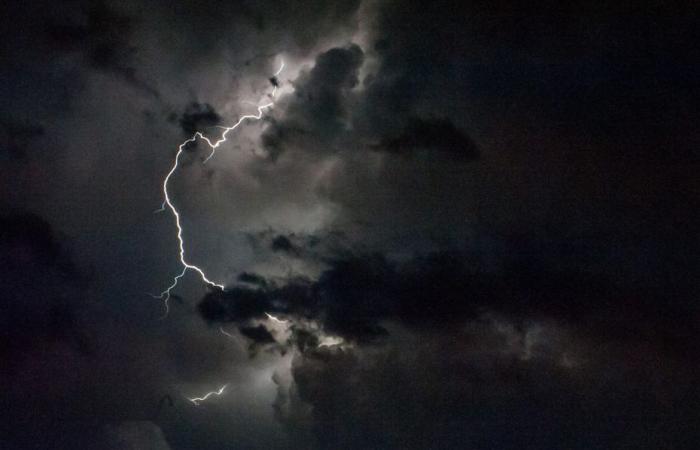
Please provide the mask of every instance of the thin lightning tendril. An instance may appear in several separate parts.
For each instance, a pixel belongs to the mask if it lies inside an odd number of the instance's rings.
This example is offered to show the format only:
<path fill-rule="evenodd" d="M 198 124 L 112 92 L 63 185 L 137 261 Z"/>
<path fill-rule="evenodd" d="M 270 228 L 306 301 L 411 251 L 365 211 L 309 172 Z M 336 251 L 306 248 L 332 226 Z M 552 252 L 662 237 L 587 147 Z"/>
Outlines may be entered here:
<path fill-rule="evenodd" d="M 270 109 L 274 104 L 273 100 L 261 105 L 257 103 L 257 114 L 242 115 L 235 124 L 229 127 L 219 127 L 224 130 L 218 140 L 213 141 L 198 131 L 189 139 L 183 142 L 178 148 L 173 165 L 163 181 L 162 189 L 164 196 L 164 201 L 161 207 L 155 213 L 166 211 L 166 206 L 174 216 L 179 246 L 179 259 L 183 268 L 181 272 L 173 278 L 173 282 L 159 295 L 151 295 L 155 298 L 163 300 L 165 310 L 163 318 L 169 314 L 169 300 L 173 289 L 177 286 L 180 279 L 190 270 L 196 271 L 206 284 L 224 291 L 224 285 L 211 280 L 200 267 L 187 261 L 180 214 L 172 202 L 168 189 L 168 183 L 179 166 L 180 158 L 188 144 L 200 139 L 206 142 L 211 150 L 210 154 L 203 160 L 204 165 L 215 155 L 216 150 L 222 143 L 226 142 L 228 133 L 234 130 L 245 121 L 249 119 L 260 120 L 265 110 Z M 281 73 L 285 66 L 283 61 L 280 67 L 274 75 L 275 78 Z M 274 99 L 278 86 L 274 83 L 273 89 L 270 97 Z M 223 392 L 224 387 L 219 391 Z"/>
<path fill-rule="evenodd" d="M 188 398 L 188 400 L 194 404 L 194 405 L 199 406 L 200 402 L 205 401 L 209 398 L 214 395 L 219 396 L 222 394 L 228 385 L 229 384 L 224 384 L 220 389 L 216 391 L 212 391 L 207 393 L 203 396 L 202 397 Z"/>
<path fill-rule="evenodd" d="M 235 337 L 231 334 L 225 331 L 221 325 L 219 328 L 219 329 L 221 333 L 230 338 L 234 338 Z"/>

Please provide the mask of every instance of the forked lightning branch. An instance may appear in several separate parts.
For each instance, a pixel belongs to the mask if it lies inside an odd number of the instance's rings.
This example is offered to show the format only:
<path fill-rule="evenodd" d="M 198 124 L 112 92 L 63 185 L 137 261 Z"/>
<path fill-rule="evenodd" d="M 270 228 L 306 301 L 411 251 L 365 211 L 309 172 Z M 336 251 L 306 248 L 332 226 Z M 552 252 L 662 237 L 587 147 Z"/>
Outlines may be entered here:
<path fill-rule="evenodd" d="M 272 100 L 262 104 L 257 103 L 257 114 L 242 115 L 234 125 L 227 127 L 221 127 L 223 131 L 219 139 L 214 141 L 205 136 L 201 131 L 195 132 L 193 136 L 180 144 L 172 166 L 164 179 L 162 187 L 164 198 L 164 202 L 158 212 L 169 210 L 174 217 L 177 230 L 177 237 L 179 245 L 179 260 L 183 269 L 178 275 L 174 276 L 171 284 L 159 295 L 154 295 L 155 298 L 162 299 L 165 307 L 164 318 L 169 313 L 169 301 L 172 290 L 176 288 L 181 278 L 190 270 L 196 272 L 204 282 L 213 287 L 224 290 L 224 284 L 212 280 L 207 276 L 203 269 L 189 261 L 187 257 L 180 212 L 173 203 L 168 189 L 171 179 L 179 167 L 180 159 L 188 145 L 198 140 L 205 142 L 210 147 L 210 154 L 203 160 L 204 165 L 214 156 L 218 147 L 227 141 L 228 134 L 237 128 L 247 120 L 260 120 L 265 111 L 273 107 L 278 87 L 276 78 L 285 67 L 283 61 L 272 79 L 273 88 L 269 96 Z"/>

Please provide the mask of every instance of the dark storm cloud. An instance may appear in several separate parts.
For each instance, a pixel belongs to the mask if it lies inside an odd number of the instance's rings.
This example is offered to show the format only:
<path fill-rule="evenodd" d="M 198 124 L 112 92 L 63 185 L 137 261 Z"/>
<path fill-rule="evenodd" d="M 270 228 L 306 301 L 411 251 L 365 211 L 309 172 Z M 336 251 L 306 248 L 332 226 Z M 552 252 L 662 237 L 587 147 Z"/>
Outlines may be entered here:
<path fill-rule="evenodd" d="M 646 288 L 586 272 L 582 261 L 577 269 L 556 267 L 557 256 L 565 252 L 584 261 L 587 257 L 561 241 L 557 246 L 514 239 L 496 273 L 472 255 L 454 253 L 420 257 L 399 264 L 376 256 L 337 261 L 313 283 L 295 281 L 254 298 L 268 311 L 318 320 L 327 332 L 340 335 L 357 346 L 320 348 L 317 335 L 301 328 L 290 341 L 301 351 L 293 365 L 296 401 L 280 396 L 281 419 L 293 429 L 308 427 L 315 433 L 319 448 L 357 447 L 402 448 L 559 448 L 563 445 L 573 448 L 636 446 L 652 448 L 663 443 L 683 447 L 699 437 L 694 429 L 700 392 L 691 384 L 700 348 L 692 339 L 698 333 L 696 308 L 692 305 L 697 287 L 686 286 L 682 292 L 658 274 Z M 216 320 L 244 320 L 248 316 L 228 310 Z M 235 295 L 215 301 L 239 303 Z M 215 302 L 210 294 L 199 307 Z M 640 413 L 629 416 L 630 406 Z M 533 261 L 532 247 L 539 248 Z M 620 435 L 621 427 L 631 431 Z"/>
<path fill-rule="evenodd" d="M 185 136 L 190 137 L 196 132 L 220 124 L 222 119 L 221 117 L 211 105 L 207 103 L 191 102 L 185 107 L 184 112 L 177 119 L 180 126 Z"/>
<path fill-rule="evenodd" d="M 698 342 L 698 120 L 697 8 L 658 9 L 625 3 L 595 6 L 564 3 L 365 1 L 312 3 L 269 1 L 227 4 L 218 1 L 120 2 L 3 5 L 0 76 L 5 108 L 0 146 L 28 164 L 0 160 L 0 190 L 12 207 L 30 203 L 74 238 L 81 260 L 69 257 L 66 240 L 35 215 L 12 215 L 0 220 L 2 370 L 3 442 L 8 448 L 125 446 L 191 448 L 271 448 L 272 423 L 261 421 L 272 397 L 258 390 L 271 371 L 260 362 L 274 354 L 293 355 L 290 385 L 280 371 L 275 412 L 291 433 L 279 448 L 696 448 L 699 441 Z M 278 81 L 285 92 L 263 122 L 248 128 L 232 146 L 261 144 L 272 158 L 219 166 L 217 180 L 203 196 L 231 200 L 224 207 L 183 214 L 188 246 L 196 260 L 224 271 L 239 283 L 208 293 L 195 308 L 197 277 L 184 277 L 167 320 L 156 321 L 162 304 L 142 294 L 165 281 L 177 264 L 172 222 L 151 218 L 179 131 L 158 120 L 142 121 L 140 93 L 167 98 L 178 113 L 171 119 L 188 134 L 227 119 L 252 78 L 268 89 Z M 254 385 L 231 381 L 231 395 L 189 412 L 183 394 L 199 394 L 239 374 Z M 248 240 L 227 257 L 216 258 L 196 241 L 212 236 L 218 246 L 240 223 Z M 215 325 L 231 323 L 248 343 L 280 352 L 237 352 L 238 337 L 224 336 Z M 267 79 L 280 52 L 298 78 Z M 289 321 L 289 337 L 276 345 L 280 323 L 268 321 L 265 312 Z M 258 399 L 255 407 L 239 406 L 247 391 Z M 33 152 L 32 144 L 47 140 L 51 151 Z M 326 335 L 342 336 L 343 344 L 327 344 Z M 94 264 L 95 281 L 82 273 Z M 171 402 L 155 411 L 167 391 Z M 188 169 L 181 179 L 199 181 Z M 225 216 L 221 230 L 209 224 Z"/>
<path fill-rule="evenodd" d="M 264 325 L 259 325 L 254 327 L 239 327 L 239 330 L 242 335 L 252 341 L 256 344 L 270 344 L 275 342 L 274 338 L 270 332 Z"/>
<path fill-rule="evenodd" d="M 312 262 L 322 261 L 329 255 L 345 254 L 350 250 L 346 248 L 347 240 L 342 231 L 331 231 L 320 233 L 279 233 L 272 230 L 265 230 L 255 233 L 249 233 L 246 237 L 257 253 L 270 253 L 285 258 L 294 258 L 301 261 Z M 246 275 L 254 275 L 249 273 Z"/>
<path fill-rule="evenodd" d="M 698 11 L 694 8 L 683 13 L 675 11 L 657 18 L 649 6 L 637 8 L 622 4 L 602 6 L 591 10 L 572 1 L 555 6 L 545 3 L 519 8 L 507 1 L 466 3 L 457 7 L 449 2 L 435 2 L 428 6 L 415 2 L 389 2 L 379 10 L 375 48 L 381 59 L 380 69 L 370 84 L 371 105 L 363 112 L 372 123 L 392 122 L 390 106 L 405 110 L 442 105 L 463 117 L 467 114 L 478 124 L 517 115 L 526 123 L 528 114 L 559 129 L 574 127 L 589 134 L 596 143 L 616 143 L 614 153 L 621 157 L 662 157 L 656 151 L 661 146 L 668 148 L 669 154 L 688 155 L 685 143 L 676 142 L 669 133 L 692 114 L 683 98 L 670 99 L 668 93 L 680 88 L 693 98 L 698 95 L 697 66 L 689 61 L 697 32 Z M 660 110 L 668 111 L 674 119 L 656 114 Z M 384 108 L 376 109 L 371 106 L 382 104 Z M 601 154 L 610 151 L 599 147 Z M 679 120 L 675 126 L 668 120 Z"/>
<path fill-rule="evenodd" d="M 379 141 L 369 147 L 397 154 L 408 155 L 419 149 L 437 151 L 458 160 L 468 161 L 478 157 L 478 150 L 474 141 L 447 117 L 430 118 L 411 115 L 411 109 L 404 110 L 398 101 L 413 97 L 414 93 L 391 94 L 381 93 L 382 99 L 373 99 L 376 85 L 381 85 L 382 69 L 377 74 L 368 76 L 365 82 L 368 86 L 368 91 L 358 93 L 352 91 L 358 84 L 359 69 L 364 61 L 364 54 L 358 46 L 352 45 L 346 48 L 333 48 L 318 56 L 310 72 L 299 77 L 294 83 L 295 91 L 281 118 L 273 121 L 262 137 L 262 143 L 274 158 L 285 148 L 300 148 L 306 151 L 316 151 L 330 153 L 339 146 L 364 147 L 368 142 Z M 375 122 L 370 124 L 358 112 L 375 116 L 385 109 L 391 109 L 391 120 L 379 123 Z M 403 90 L 393 78 L 378 89 Z M 365 109 L 354 109 L 356 104 Z M 392 104 L 395 98 L 398 103 Z"/>
<path fill-rule="evenodd" d="M 265 286 L 266 282 L 265 278 L 253 273 L 243 272 L 237 278 L 240 282 L 254 285 Z"/>
<path fill-rule="evenodd" d="M 183 112 L 181 127 L 190 130 L 219 123 L 221 92 L 199 94 L 213 84 L 217 73 L 224 72 L 226 95 L 250 95 L 243 89 L 231 89 L 229 63 L 239 70 L 238 61 L 256 54 L 278 55 L 281 49 L 308 53 L 331 33 L 345 33 L 355 27 L 353 14 L 359 2 L 324 2 L 305 9 L 292 2 L 257 2 L 253 5 L 224 5 L 219 2 L 156 2 L 145 9 L 137 2 L 76 2 L 9 4 L 0 5 L 3 37 L 0 41 L 0 89 L 3 94 L 3 124 L 43 124 L 48 150 L 38 153 L 31 147 L 40 135 L 32 128 L 2 127 L 2 153 L 29 154 L 28 164 L 15 164 L 0 156 L 1 206 L 31 206 L 48 219 L 3 217 L 0 253 L 4 268 L 0 277 L 2 335 L 0 380 L 5 388 L 0 396 L 4 419 L 0 432 L 3 448 L 167 448 L 161 427 L 178 441 L 177 447 L 229 448 L 235 446 L 267 449 L 279 433 L 263 395 L 267 372 L 260 368 L 265 362 L 246 363 L 247 355 L 223 335 L 207 329 L 198 316 L 188 313 L 188 296 L 173 297 L 173 312 L 167 320 L 157 321 L 163 304 L 143 294 L 162 285 L 171 267 L 170 244 L 163 245 L 167 258 L 150 251 L 149 236 L 172 236 L 171 222 L 152 220 L 162 170 L 173 161 L 158 158 L 175 148 L 180 137 L 165 123 L 171 110 Z M 185 395 L 195 395 L 224 380 L 246 387 L 256 385 L 233 405 L 243 411 L 243 425 L 231 426 L 230 414 L 212 414 L 204 425 L 202 410 L 189 410 Z M 143 106 L 159 95 L 163 101 L 177 106 L 192 98 L 201 99 L 200 108 L 170 108 L 143 121 Z M 258 71 L 262 83 L 271 74 L 269 56 L 242 74 L 253 78 Z M 156 405 L 165 392 L 170 394 L 174 404 L 155 416 Z M 51 231 L 46 221 L 65 231 L 72 239 Z M 263 341 L 270 337 L 254 331 L 252 336 Z"/>
<path fill-rule="evenodd" d="M 475 144 L 465 133 L 460 130 L 447 118 L 437 119 L 429 119 L 411 118 L 400 134 L 392 138 L 386 138 L 374 148 L 398 154 L 405 154 L 416 149 L 425 149 L 442 151 L 457 159 L 468 160 L 478 158 L 478 150 Z"/>
<path fill-rule="evenodd" d="M 318 333 L 295 325 L 289 343 L 300 351 L 293 362 L 293 390 L 281 393 L 275 406 L 279 417 L 294 433 L 313 432 L 318 448 L 358 447 L 399 448 L 561 448 L 636 446 L 649 449 L 664 443 L 681 448 L 699 438 L 694 428 L 700 394 L 692 383 L 700 348 L 692 339 L 698 332 L 696 305 L 697 279 L 691 275 L 697 267 L 681 249 L 639 238 L 626 243 L 609 241 L 605 236 L 574 239 L 551 232 L 541 236 L 514 234 L 494 243 L 494 237 L 480 236 L 488 247 L 463 249 L 394 261 L 378 254 L 335 258 L 317 280 L 293 279 L 285 283 L 271 282 L 264 288 L 211 292 L 198 307 L 206 320 L 245 323 L 267 312 L 289 318 L 316 320 L 325 332 L 341 336 L 356 346 L 321 347 Z M 629 275 L 646 271 L 645 280 Z"/>
<path fill-rule="evenodd" d="M 363 61 L 363 51 L 356 45 L 351 45 L 346 48 L 333 48 L 319 55 L 316 59 L 316 63 L 309 73 L 301 76 L 301 80 L 295 81 L 295 91 L 289 104 L 285 110 L 283 120 L 273 121 L 262 137 L 262 143 L 274 159 L 288 146 L 306 145 L 313 148 L 329 152 L 333 149 L 333 141 L 344 129 L 347 118 L 347 100 L 351 89 L 358 84 L 357 72 Z"/>
<path fill-rule="evenodd" d="M 13 414 L 5 414 L 0 429 L 4 448 L 74 448 L 81 445 L 91 449 L 122 448 L 127 445 L 137 448 L 169 448 L 158 425 L 149 421 L 166 417 L 181 410 L 184 400 L 170 398 L 170 410 L 159 405 L 158 400 L 167 390 L 169 374 L 162 369 L 168 358 L 154 351 L 153 337 L 145 337 L 108 310 L 95 296 L 95 279 L 71 254 L 69 240 L 41 217 L 31 213 L 17 212 L 0 216 L 0 314 L 0 381 L 5 387 L 0 395 L 0 405 Z M 197 363 L 200 367 L 206 360 L 199 359 Z"/>
<path fill-rule="evenodd" d="M 297 347 L 300 351 L 305 352 L 314 349 L 318 347 L 320 342 L 319 338 L 315 332 L 298 327 L 293 327 L 291 337 L 288 343 L 293 345 Z"/>
<path fill-rule="evenodd" d="M 59 245 L 56 241 L 50 226 L 43 218 L 31 213 L 18 213 L 0 217 L 0 239 L 3 245 L 4 253 L 10 251 L 14 246 L 18 246 L 17 250 L 21 250 L 19 246 L 26 246 L 31 253 L 40 257 L 43 262 L 54 263 L 60 252 Z"/>
<path fill-rule="evenodd" d="M 27 149 L 33 139 L 44 135 L 45 129 L 41 125 L 28 123 L 19 123 L 11 121 L 0 121 L 0 152 L 7 154 L 11 158 L 20 160 L 26 158 L 27 154 Z"/>
<path fill-rule="evenodd" d="M 82 293 L 82 279 L 58 242 L 49 224 L 38 216 L 28 213 L 17 213 L 0 217 L 0 262 L 4 268 L 0 280 L 0 289 L 2 293 L 2 343 L 0 351 L 11 372 L 15 364 L 20 364 L 26 353 L 31 354 L 32 348 L 53 342 L 64 342 L 84 354 L 89 348 L 87 338 L 77 324 L 76 311 L 80 302 L 73 297 Z"/>
<path fill-rule="evenodd" d="M 271 249 L 276 252 L 284 252 L 289 253 L 295 250 L 294 246 L 287 236 L 282 235 L 278 235 L 278 236 L 274 238 L 271 245 Z"/>
<path fill-rule="evenodd" d="M 36 398 L 29 395 L 34 391 L 50 390 L 53 382 L 57 391 L 65 387 L 65 379 L 71 378 L 66 369 L 56 364 L 57 355 L 61 355 L 68 361 L 89 362 L 95 350 L 93 340 L 81 322 L 81 316 L 85 311 L 83 278 L 75 269 L 72 262 L 48 222 L 34 214 L 17 212 L 0 217 L 0 262 L 3 268 L 0 275 L 0 358 L 3 362 L 0 379 L 6 387 L 0 397 L 0 405 L 16 404 L 11 417 L 7 415 L 0 429 L 5 443 L 10 448 L 23 442 L 31 442 L 33 438 L 25 436 L 21 424 L 36 415 L 50 411 L 51 406 L 44 405 L 42 399 L 60 402 L 54 392 Z M 70 367 L 68 372 L 78 369 Z"/>
<path fill-rule="evenodd" d="M 296 401 L 313 406 L 308 410 L 292 408 L 281 417 L 297 429 L 304 418 L 317 437 L 318 448 L 472 448 L 495 449 L 537 448 L 541 449 L 580 448 L 654 447 L 667 445 L 683 448 L 699 438 L 692 424 L 697 419 L 698 391 L 690 386 L 688 373 L 679 377 L 678 383 L 667 392 L 656 381 L 660 369 L 652 364 L 643 371 L 612 360 L 595 367 L 571 367 L 561 363 L 561 349 L 539 349 L 539 354 L 526 358 L 510 351 L 509 336 L 485 321 L 466 331 L 453 331 L 450 335 L 426 336 L 394 342 L 377 351 L 328 349 L 308 351 L 295 361 Z M 605 348 L 597 357 L 604 361 Z"/>
<path fill-rule="evenodd" d="M 571 252 L 570 243 L 563 242 L 545 247 L 540 243 L 513 238 L 504 253 L 487 257 L 497 257 L 500 270 L 493 272 L 482 259 L 472 254 L 460 252 L 430 254 L 402 262 L 393 262 L 380 255 L 361 256 L 334 260 L 317 280 L 293 279 L 282 285 L 271 281 L 256 288 L 235 287 L 223 292 L 211 292 L 200 303 L 199 310 L 207 320 L 221 322 L 233 321 L 243 323 L 254 318 L 262 318 L 265 312 L 287 314 L 320 321 L 326 331 L 354 341 L 367 342 L 387 334 L 381 322 L 394 321 L 419 331 L 449 328 L 474 318 L 484 311 L 496 312 L 517 320 L 547 319 L 554 320 L 572 329 L 604 341 L 643 342 L 653 346 L 664 342 L 679 350 L 667 352 L 676 356 L 698 354 L 698 347 L 684 338 L 696 332 L 692 302 L 698 284 L 691 281 L 676 286 L 659 276 L 640 286 L 636 280 L 613 279 L 609 273 L 591 274 L 584 265 L 586 253 L 573 253 L 570 257 L 581 261 L 566 266 L 559 255 L 564 251 Z M 539 247 L 535 259 L 529 249 Z M 590 248 L 576 251 L 589 252 Z"/>
<path fill-rule="evenodd" d="M 49 38 L 59 51 L 68 52 L 77 52 L 83 54 L 88 64 L 95 69 L 114 74 L 134 87 L 157 98 L 161 95 L 157 89 L 141 78 L 137 72 L 135 57 L 139 49 L 130 42 L 134 27 L 134 18 L 121 12 L 102 2 L 97 2 L 83 6 L 77 17 L 71 17 L 69 23 L 56 22 L 50 18 L 46 31 Z"/>
<path fill-rule="evenodd" d="M 275 287 L 266 287 L 268 283 L 263 284 L 259 287 L 253 288 L 240 286 L 232 287 L 224 291 L 212 292 L 206 295 L 204 299 L 197 306 L 199 312 L 205 320 L 212 322 L 232 322 L 246 323 L 251 319 L 261 319 L 265 317 L 265 312 L 280 312 L 284 309 L 291 308 L 291 300 L 295 299 L 297 304 L 292 307 L 299 311 L 305 304 L 308 308 L 313 308 L 313 300 L 308 292 L 312 284 L 305 280 L 300 281 L 288 284 L 281 288 Z M 279 303 L 280 307 L 275 307 L 274 303 Z"/>

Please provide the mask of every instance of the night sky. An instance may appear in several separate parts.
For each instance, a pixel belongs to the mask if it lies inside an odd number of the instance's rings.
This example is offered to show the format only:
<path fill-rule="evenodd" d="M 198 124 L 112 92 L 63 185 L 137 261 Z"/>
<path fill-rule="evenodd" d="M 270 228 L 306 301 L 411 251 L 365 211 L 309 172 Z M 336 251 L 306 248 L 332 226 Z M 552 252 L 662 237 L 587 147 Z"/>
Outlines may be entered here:
<path fill-rule="evenodd" d="M 496 449 L 698 449 L 700 442 L 700 7 L 662 2 L 553 2 L 465 1 L 200 0 L 6 1 L 0 10 L 0 449 Z M 227 127 L 267 103 L 259 120 L 249 119 L 230 132 L 214 154 L 201 137 L 183 147 L 167 190 L 180 215 L 186 259 L 224 289 L 206 283 L 195 270 L 188 270 L 166 300 L 161 294 L 182 271 L 175 218 L 164 204 L 163 183 L 182 143 L 198 131 L 215 141 Z"/>

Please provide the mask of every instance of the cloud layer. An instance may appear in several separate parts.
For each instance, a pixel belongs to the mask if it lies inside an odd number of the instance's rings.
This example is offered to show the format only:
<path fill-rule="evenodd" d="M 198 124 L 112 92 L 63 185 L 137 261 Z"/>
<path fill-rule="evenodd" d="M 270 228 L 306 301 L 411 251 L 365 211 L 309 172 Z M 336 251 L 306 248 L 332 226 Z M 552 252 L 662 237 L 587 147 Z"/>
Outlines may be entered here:
<path fill-rule="evenodd" d="M 390 448 L 694 448 L 700 396 L 694 378 L 698 368 L 698 174 L 696 7 L 662 13 L 646 7 L 561 3 L 522 7 L 508 2 L 379 2 L 154 2 L 146 8 L 139 2 L 84 1 L 3 6 L 0 64 L 0 245 L 0 281 L 3 442 L 13 448 Z M 205 165 L 202 148 L 190 146 L 170 190 L 181 213 L 188 256 L 228 288 L 213 291 L 188 274 L 171 300 L 171 315 L 160 321 L 164 305 L 147 294 L 160 292 L 178 271 L 177 242 L 171 216 L 153 213 L 161 204 L 162 182 L 179 144 L 198 130 L 210 136 L 267 100 L 277 86 L 275 105 L 261 121 L 244 123 Z M 226 385 L 226 393 L 196 406 L 187 400 Z M 270 79 L 284 59 L 285 71 Z"/>

